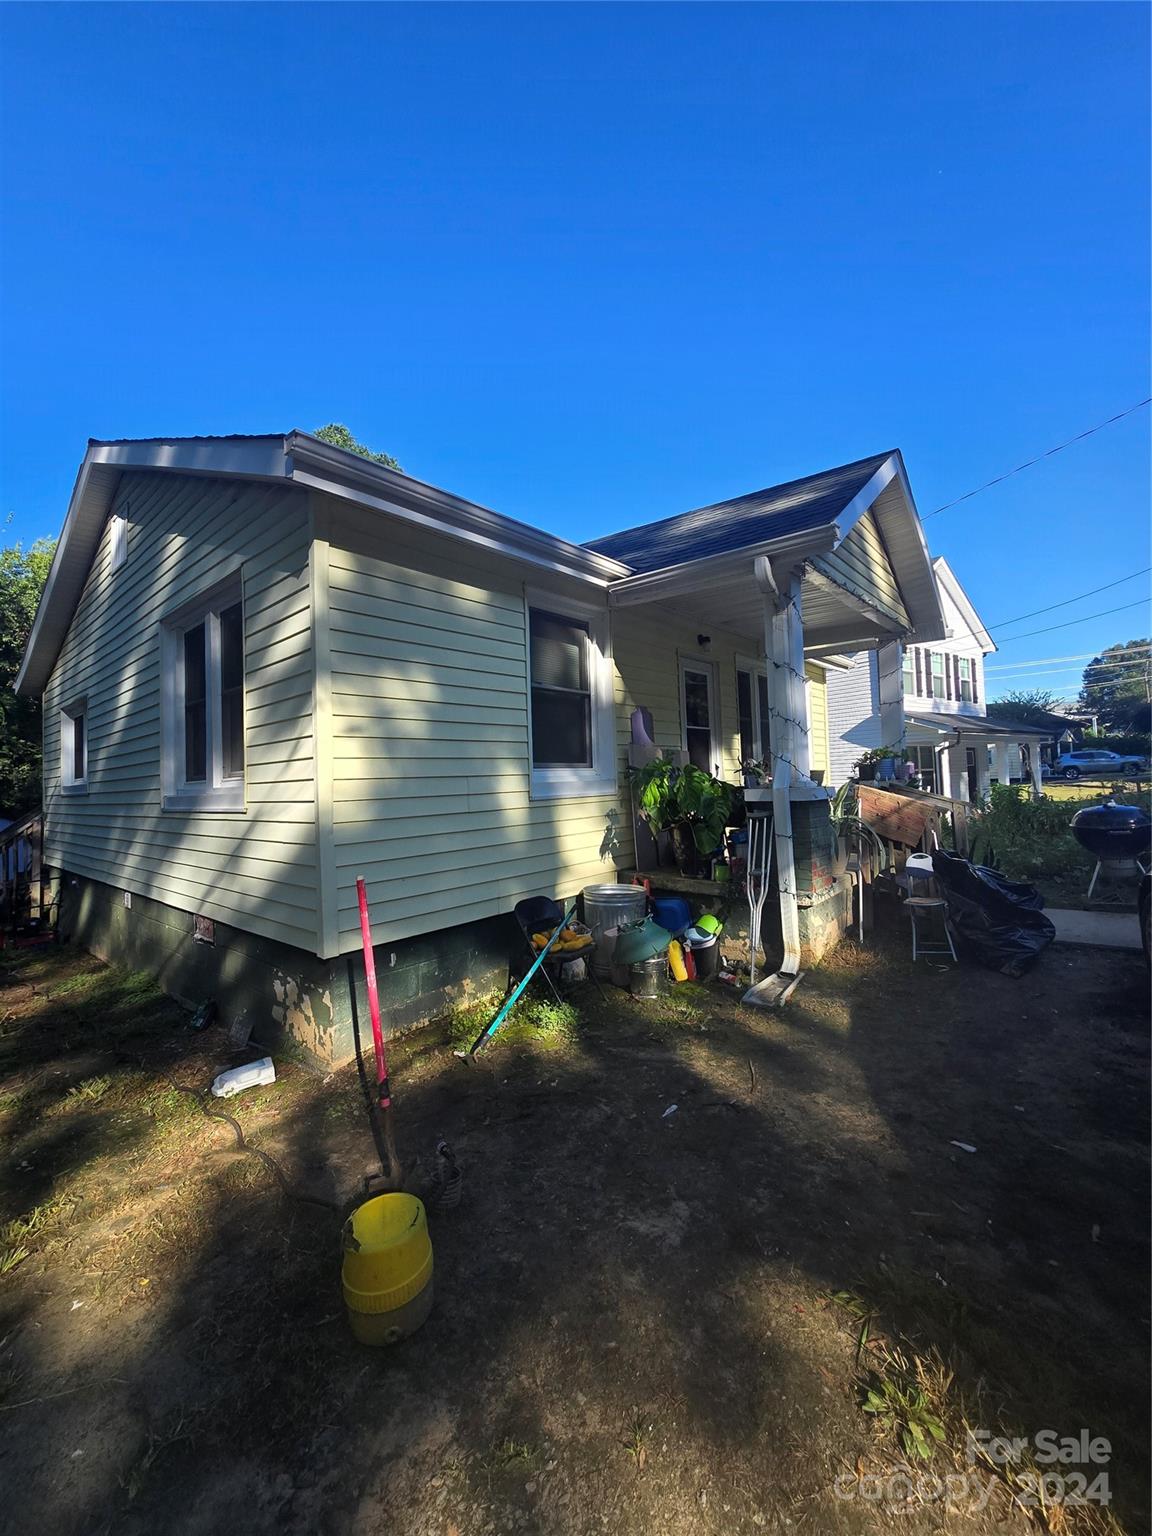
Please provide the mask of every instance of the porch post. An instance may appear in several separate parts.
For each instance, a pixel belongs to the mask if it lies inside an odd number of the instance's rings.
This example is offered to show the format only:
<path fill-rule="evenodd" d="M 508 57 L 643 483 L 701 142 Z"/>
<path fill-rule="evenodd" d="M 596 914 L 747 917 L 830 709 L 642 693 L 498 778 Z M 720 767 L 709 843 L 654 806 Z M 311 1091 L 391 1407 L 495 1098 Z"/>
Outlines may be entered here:
<path fill-rule="evenodd" d="M 1041 753 L 1041 742 L 1035 738 L 1031 738 L 1028 745 L 1032 794 L 1033 799 L 1040 800 L 1043 794 L 1043 789 Z"/>
<path fill-rule="evenodd" d="M 1009 785 L 1011 778 L 1011 770 L 1009 754 L 1011 743 L 1004 739 L 996 739 L 994 743 L 994 758 L 996 779 L 1002 785 Z"/>
<path fill-rule="evenodd" d="M 882 745 L 903 746 L 905 734 L 902 669 L 902 647 L 897 641 L 881 646 L 877 654 L 878 697 L 879 715 L 881 725 Z"/>

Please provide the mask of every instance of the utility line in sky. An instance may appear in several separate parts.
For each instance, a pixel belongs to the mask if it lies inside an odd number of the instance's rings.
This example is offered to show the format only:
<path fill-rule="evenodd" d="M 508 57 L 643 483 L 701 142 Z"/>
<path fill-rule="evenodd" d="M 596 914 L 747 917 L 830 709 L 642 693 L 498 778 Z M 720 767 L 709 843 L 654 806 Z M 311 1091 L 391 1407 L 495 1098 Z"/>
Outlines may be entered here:
<path fill-rule="evenodd" d="M 985 667 L 986 672 L 1006 670 L 1015 670 L 1046 665 L 1056 662 L 1072 662 L 1093 660 L 1102 654 L 1099 650 L 1087 653 L 1079 653 L 1037 658 L 1018 664 L 993 664 Z M 1141 655 L 1139 648 L 1126 655 Z M 1152 646 L 1145 642 L 1144 650 L 1152 650 Z"/>
<path fill-rule="evenodd" d="M 991 628 L 998 629 L 1056 609 L 1063 606 L 1067 606 L 1091 596 L 1146 574 L 1152 571 L 1152 565 L 1109 583 L 1082 593 L 1070 599 L 1063 600 L 1038 610 L 1034 610 L 1006 621 L 997 621 Z"/>
<path fill-rule="evenodd" d="M 1148 607 L 1148 599 L 1141 599 L 1129 604 L 1122 605 L 1110 610 L 1106 610 L 1054 626 L 1049 626 L 1038 630 L 1006 638 L 998 644 L 1007 644 L 1026 638 L 1064 628 L 1070 627 L 1118 612 L 1124 611 L 1136 607 Z"/>
<path fill-rule="evenodd" d="M 1121 420 L 1152 402 L 1152 395 L 1108 419 L 1080 433 L 1064 442 L 1025 462 L 924 515 L 921 521 L 939 514 L 977 495 L 1051 456 Z"/>

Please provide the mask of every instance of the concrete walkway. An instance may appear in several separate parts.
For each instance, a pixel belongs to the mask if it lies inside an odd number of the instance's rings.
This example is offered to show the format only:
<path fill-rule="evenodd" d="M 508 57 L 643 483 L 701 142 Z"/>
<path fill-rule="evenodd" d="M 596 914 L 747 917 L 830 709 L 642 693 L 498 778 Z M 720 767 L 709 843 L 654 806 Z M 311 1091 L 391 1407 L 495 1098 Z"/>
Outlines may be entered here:
<path fill-rule="evenodd" d="M 1048 908 L 1045 913 L 1056 927 L 1056 942 L 1101 947 L 1141 950 L 1141 943 L 1138 918 L 1135 912 L 1111 912 Z"/>

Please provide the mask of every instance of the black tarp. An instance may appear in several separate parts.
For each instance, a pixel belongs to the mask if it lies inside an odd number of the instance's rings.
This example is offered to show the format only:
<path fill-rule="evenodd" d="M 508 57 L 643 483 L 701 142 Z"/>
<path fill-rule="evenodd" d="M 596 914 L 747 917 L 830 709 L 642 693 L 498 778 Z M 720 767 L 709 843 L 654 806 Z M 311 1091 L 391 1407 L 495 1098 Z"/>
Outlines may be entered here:
<path fill-rule="evenodd" d="M 933 855 L 933 871 L 948 901 L 948 920 L 959 956 L 1011 977 L 1020 977 L 1055 936 L 1054 924 L 1043 913 L 1044 899 L 1033 885 L 1011 881 L 994 869 L 975 864 L 939 848 Z"/>

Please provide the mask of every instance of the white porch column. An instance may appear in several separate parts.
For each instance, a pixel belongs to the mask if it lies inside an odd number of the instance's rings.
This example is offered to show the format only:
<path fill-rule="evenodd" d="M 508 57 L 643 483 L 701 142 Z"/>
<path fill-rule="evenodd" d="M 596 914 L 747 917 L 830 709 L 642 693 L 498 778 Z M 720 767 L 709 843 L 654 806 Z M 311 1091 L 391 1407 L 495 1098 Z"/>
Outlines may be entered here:
<path fill-rule="evenodd" d="M 905 738 L 905 728 L 902 673 L 902 647 L 897 641 L 880 647 L 877 654 L 878 682 L 878 708 L 882 737 L 882 745 L 902 746 Z"/>
<path fill-rule="evenodd" d="M 996 739 L 993 745 L 994 757 L 995 776 L 999 784 L 1006 785 L 1010 783 L 1011 775 L 1010 750 L 1012 744 L 1003 739 Z"/>
<path fill-rule="evenodd" d="M 766 633 L 766 643 L 771 739 L 776 757 L 775 741 L 780 741 L 779 754 L 790 762 L 792 781 L 809 778 L 810 758 L 810 734 L 807 689 L 805 685 L 801 599 L 802 569 L 796 568 L 780 581 L 778 601 L 772 605 L 770 622 L 771 636 Z"/>
<path fill-rule="evenodd" d="M 966 800 L 967 796 L 963 780 L 963 749 L 954 743 L 950 743 L 936 750 L 936 756 L 939 767 L 939 791 L 944 797 Z"/>
<path fill-rule="evenodd" d="M 983 800 L 988 798 L 991 785 L 988 745 L 986 740 L 979 738 L 973 738 L 964 745 L 971 745 L 974 750 L 976 762 L 976 771 L 979 797 Z"/>
<path fill-rule="evenodd" d="M 1043 792 L 1041 749 L 1041 742 L 1035 738 L 1031 738 L 1027 745 L 1029 756 L 1032 795 L 1035 800 L 1041 799 Z"/>

